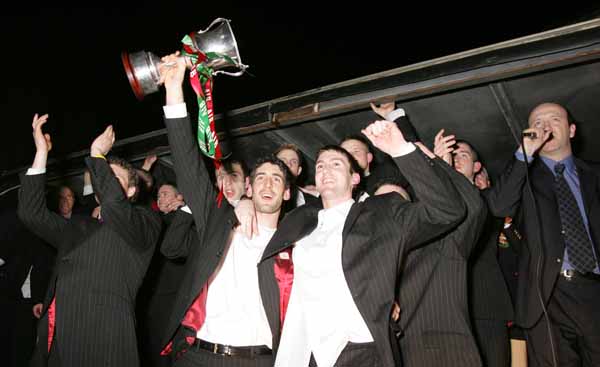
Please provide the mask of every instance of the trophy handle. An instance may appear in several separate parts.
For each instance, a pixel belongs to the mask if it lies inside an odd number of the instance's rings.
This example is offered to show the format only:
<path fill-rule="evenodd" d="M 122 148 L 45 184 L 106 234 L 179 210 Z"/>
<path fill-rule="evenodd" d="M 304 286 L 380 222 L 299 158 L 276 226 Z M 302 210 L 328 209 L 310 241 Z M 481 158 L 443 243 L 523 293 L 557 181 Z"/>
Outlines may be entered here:
<path fill-rule="evenodd" d="M 230 23 L 231 20 L 223 18 L 215 18 L 207 28 L 203 30 L 197 31 L 198 34 L 201 34 L 209 31 L 212 27 L 218 23 L 227 22 L 225 23 Z"/>
<path fill-rule="evenodd" d="M 248 67 L 248 65 L 245 65 L 241 64 L 239 65 L 235 65 L 241 69 L 241 70 L 237 72 L 229 72 L 222 70 L 217 70 L 213 72 L 213 75 L 223 74 L 226 75 L 236 77 L 243 75 Z"/>

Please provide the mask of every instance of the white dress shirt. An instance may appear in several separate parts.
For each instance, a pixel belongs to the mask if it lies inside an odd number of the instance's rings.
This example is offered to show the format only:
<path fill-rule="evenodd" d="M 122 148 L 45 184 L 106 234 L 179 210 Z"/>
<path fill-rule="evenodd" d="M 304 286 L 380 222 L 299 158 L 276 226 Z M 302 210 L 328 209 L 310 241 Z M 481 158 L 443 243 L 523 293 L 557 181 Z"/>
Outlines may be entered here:
<path fill-rule="evenodd" d="M 302 191 L 298 189 L 297 192 L 296 203 L 296 207 L 297 207 L 301 206 L 305 204 L 305 200 L 304 195 Z"/>
<path fill-rule="evenodd" d="M 257 266 L 268 243 L 276 229 L 259 226 L 259 235 L 249 240 L 239 232 L 234 232 L 231 242 L 221 263 L 209 281 L 206 309 L 206 319 L 197 334 L 198 338 L 214 343 L 235 346 L 250 346 L 265 345 L 272 348 L 272 335 L 262 302 L 259 287 Z"/>
<path fill-rule="evenodd" d="M 342 351 L 348 342 L 363 343 L 372 342 L 373 338 L 353 299 L 344 275 L 342 264 L 342 233 L 345 221 L 354 200 L 349 200 L 332 208 L 319 210 L 317 227 L 311 234 L 297 242 L 293 252 L 294 272 L 294 281 L 276 361 L 276 367 L 304 367 L 308 365 L 311 351 L 319 367 L 333 366 Z"/>

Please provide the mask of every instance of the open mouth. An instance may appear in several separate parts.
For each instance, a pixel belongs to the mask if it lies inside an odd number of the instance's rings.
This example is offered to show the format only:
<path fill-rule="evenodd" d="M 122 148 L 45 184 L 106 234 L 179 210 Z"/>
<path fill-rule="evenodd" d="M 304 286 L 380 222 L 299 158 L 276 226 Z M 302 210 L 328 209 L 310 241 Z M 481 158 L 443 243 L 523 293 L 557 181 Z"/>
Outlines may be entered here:
<path fill-rule="evenodd" d="M 267 200 L 268 201 L 273 199 L 274 197 L 274 195 L 270 193 L 263 193 L 262 192 L 261 197 L 263 200 Z"/>

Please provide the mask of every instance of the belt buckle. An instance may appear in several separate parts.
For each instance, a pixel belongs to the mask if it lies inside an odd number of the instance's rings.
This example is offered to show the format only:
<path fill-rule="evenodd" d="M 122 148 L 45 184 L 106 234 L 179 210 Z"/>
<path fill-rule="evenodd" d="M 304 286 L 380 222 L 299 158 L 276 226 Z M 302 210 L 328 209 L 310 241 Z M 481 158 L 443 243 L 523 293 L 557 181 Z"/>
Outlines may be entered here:
<path fill-rule="evenodd" d="M 223 352 L 222 354 L 227 356 L 231 356 L 232 353 L 231 348 L 230 346 L 226 345 L 224 345 L 223 348 Z"/>
<path fill-rule="evenodd" d="M 571 281 L 572 280 L 574 275 L 574 271 L 570 269 L 566 269 L 561 271 L 561 275 L 563 275 L 563 276 L 567 281 Z"/>

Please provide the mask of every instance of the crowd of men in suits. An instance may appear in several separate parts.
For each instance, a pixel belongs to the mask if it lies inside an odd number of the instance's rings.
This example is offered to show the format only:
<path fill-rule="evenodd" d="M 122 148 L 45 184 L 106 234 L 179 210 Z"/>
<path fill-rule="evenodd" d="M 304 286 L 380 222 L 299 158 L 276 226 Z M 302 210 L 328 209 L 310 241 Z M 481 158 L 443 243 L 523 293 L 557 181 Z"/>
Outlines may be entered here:
<path fill-rule="evenodd" d="M 532 109 L 523 143 L 499 178 L 490 180 L 473 145 L 441 130 L 430 150 L 419 139 L 403 111 L 390 103 L 371 107 L 382 119 L 366 125 L 361 134 L 345 138 L 339 145 L 324 146 L 316 153 L 314 186 L 301 187 L 296 179 L 302 174 L 303 154 L 289 143 L 247 168 L 245 161 L 232 156 L 209 170 L 195 141 L 182 88 L 186 67 L 177 53 L 164 57 L 161 73 L 166 92 L 164 112 L 175 177 L 157 174 L 156 156 L 148 158 L 141 169 L 108 155 L 116 138 L 111 125 L 91 144 L 85 193 L 94 208 L 87 215 L 73 214 L 73 190 L 61 188 L 56 212 L 47 208 L 45 170 L 52 141 L 42 129 L 49 116 L 34 116 L 32 127 L 36 153 L 32 166 L 22 176 L 17 214 L 26 227 L 55 250 L 55 260 L 45 255 L 41 259 L 54 264 L 52 272 L 46 272 L 47 292 L 21 290 L 34 281 L 43 252 L 34 249 L 18 272 L 7 249 L 0 251 L 0 283 L 12 302 L 2 299 L 2 316 L 22 314 L 38 317 L 33 366 L 406 366 L 600 366 L 599 173 L 592 165 L 573 157 L 571 141 L 576 131 L 575 121 L 563 106 L 545 102 Z M 374 148 L 386 154 L 387 162 L 373 165 Z M 21 248 L 35 240 L 19 238 Z"/>

